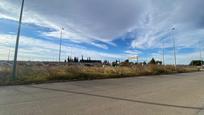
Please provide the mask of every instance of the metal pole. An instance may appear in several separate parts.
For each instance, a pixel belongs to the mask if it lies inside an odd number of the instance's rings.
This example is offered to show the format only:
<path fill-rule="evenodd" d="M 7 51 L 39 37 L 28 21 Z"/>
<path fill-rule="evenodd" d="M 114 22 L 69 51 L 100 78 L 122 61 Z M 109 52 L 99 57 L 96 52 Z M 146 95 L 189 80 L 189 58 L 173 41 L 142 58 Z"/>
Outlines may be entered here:
<path fill-rule="evenodd" d="M 18 29 L 16 41 L 15 52 L 14 56 L 13 69 L 12 76 L 15 81 L 16 75 L 16 65 L 17 61 L 18 49 L 20 34 L 21 30 L 21 26 L 23 13 L 24 4 L 24 0 L 22 0 L 21 10 L 20 15 Z"/>
<path fill-rule="evenodd" d="M 173 41 L 174 53 L 174 60 L 175 66 L 175 70 L 177 70 L 177 62 L 176 55 L 176 51 L 175 38 L 173 36 L 173 32 L 175 29 L 176 28 L 172 28 L 172 37 Z"/>
<path fill-rule="evenodd" d="M 9 47 L 8 58 L 8 63 L 10 60 L 10 54 L 11 46 Z"/>
<path fill-rule="evenodd" d="M 64 28 L 61 28 L 60 39 L 59 54 L 59 64 L 61 60 L 61 51 L 62 39 L 62 30 L 64 30 Z"/>
<path fill-rule="evenodd" d="M 137 64 L 139 64 L 139 57 L 137 55 Z"/>
<path fill-rule="evenodd" d="M 162 55 L 163 61 L 163 65 L 165 65 L 165 62 L 164 51 L 165 53 L 164 48 L 164 41 L 162 44 L 163 54 L 162 52 L 163 57 Z"/>
<path fill-rule="evenodd" d="M 201 68 L 203 64 L 202 53 L 201 42 L 199 42 L 200 52 L 200 56 L 201 66 Z"/>

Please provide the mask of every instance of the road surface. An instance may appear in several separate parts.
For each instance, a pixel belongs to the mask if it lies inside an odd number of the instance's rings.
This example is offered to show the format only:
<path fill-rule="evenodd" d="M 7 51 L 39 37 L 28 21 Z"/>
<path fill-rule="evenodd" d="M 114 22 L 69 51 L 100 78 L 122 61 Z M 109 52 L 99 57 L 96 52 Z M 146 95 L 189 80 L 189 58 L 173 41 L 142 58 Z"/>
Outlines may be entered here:
<path fill-rule="evenodd" d="M 11 86 L 4 86 L 0 87 L 0 115 L 202 115 L 204 108 L 204 72 L 200 72 L 196 73 L 188 73 L 172 75 L 151 76 L 145 77 L 124 78 L 120 79 L 95 80 L 91 81 L 79 81 L 75 82 L 55 83 L 35 85 Z"/>

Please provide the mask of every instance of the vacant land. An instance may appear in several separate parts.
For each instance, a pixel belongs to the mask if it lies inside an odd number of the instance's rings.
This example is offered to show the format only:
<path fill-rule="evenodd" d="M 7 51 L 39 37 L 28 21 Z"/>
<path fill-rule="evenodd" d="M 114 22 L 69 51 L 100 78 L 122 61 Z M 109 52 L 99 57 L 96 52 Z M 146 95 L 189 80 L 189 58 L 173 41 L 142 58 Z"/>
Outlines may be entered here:
<path fill-rule="evenodd" d="M 24 63 L 22 64 L 18 64 L 17 69 L 17 77 L 15 80 L 11 79 L 11 63 L 10 65 L 6 65 L 0 66 L 0 85 L 24 84 L 37 83 L 51 82 L 72 80 L 88 80 L 99 79 L 116 78 L 129 77 L 145 75 L 154 75 L 163 74 L 180 73 L 197 71 L 197 68 L 189 67 L 188 66 L 182 67 L 178 67 L 176 71 L 174 67 L 174 66 L 149 65 L 142 66 L 142 65 L 125 66 L 111 67 L 113 66 L 97 67 L 88 67 L 80 65 L 54 64 L 32 63 L 26 64 L 28 63 Z"/>

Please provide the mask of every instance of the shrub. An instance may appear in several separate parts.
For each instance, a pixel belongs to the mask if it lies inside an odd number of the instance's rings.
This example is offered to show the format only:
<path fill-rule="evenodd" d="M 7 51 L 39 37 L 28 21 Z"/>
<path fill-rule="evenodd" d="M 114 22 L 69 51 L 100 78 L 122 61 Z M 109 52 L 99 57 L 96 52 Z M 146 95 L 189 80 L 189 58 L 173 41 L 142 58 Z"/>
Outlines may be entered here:
<path fill-rule="evenodd" d="M 0 84 L 16 84 L 35 83 L 39 83 L 44 82 L 51 81 L 78 80 L 85 80 L 100 79 L 111 78 L 130 77 L 135 76 L 148 75 L 165 74 L 178 72 L 179 73 L 184 72 L 188 72 L 197 71 L 197 69 L 188 67 L 178 67 L 176 72 L 174 66 L 165 66 L 152 64 L 143 66 L 141 65 L 123 66 L 113 67 L 109 66 L 103 67 L 89 67 L 78 65 L 50 65 L 38 64 L 25 65 L 22 64 L 17 66 L 17 77 L 16 81 L 14 81 L 10 80 L 11 68 L 7 67 L 1 67 L 0 70 Z"/>

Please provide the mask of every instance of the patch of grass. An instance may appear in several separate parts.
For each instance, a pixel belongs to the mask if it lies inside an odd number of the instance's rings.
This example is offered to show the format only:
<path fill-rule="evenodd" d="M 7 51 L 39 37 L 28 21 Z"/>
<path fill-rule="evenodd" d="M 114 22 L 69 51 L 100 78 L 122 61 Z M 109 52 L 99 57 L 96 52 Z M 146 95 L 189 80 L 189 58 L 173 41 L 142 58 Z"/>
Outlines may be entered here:
<path fill-rule="evenodd" d="M 130 77 L 146 75 L 168 74 L 173 73 L 191 72 L 198 71 L 197 68 L 183 66 L 185 67 L 178 67 L 176 71 L 174 67 L 174 66 L 149 65 L 141 66 L 143 65 L 137 65 L 125 67 L 126 66 L 120 67 L 113 67 L 109 66 L 105 67 L 89 67 L 73 65 L 72 66 L 66 65 L 46 65 L 40 64 L 36 65 L 32 64 L 34 65 L 18 65 L 17 68 L 17 75 L 18 77 L 14 80 L 10 79 L 11 73 L 11 67 L 1 67 L 0 70 L 0 85 L 24 84 L 39 83 L 51 82 L 55 81 L 80 80 L 87 80 L 100 79 L 115 78 Z"/>

